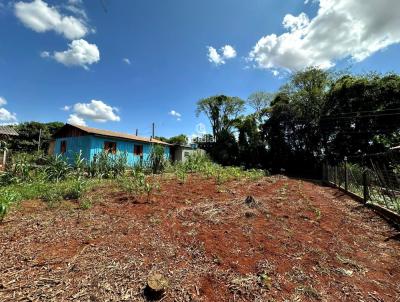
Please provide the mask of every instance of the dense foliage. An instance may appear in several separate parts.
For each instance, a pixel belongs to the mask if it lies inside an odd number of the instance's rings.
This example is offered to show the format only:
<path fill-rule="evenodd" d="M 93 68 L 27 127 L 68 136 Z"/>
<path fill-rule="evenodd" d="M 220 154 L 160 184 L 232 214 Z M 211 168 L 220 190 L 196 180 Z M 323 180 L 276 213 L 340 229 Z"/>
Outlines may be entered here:
<path fill-rule="evenodd" d="M 34 121 L 17 124 L 19 125 L 14 126 L 19 135 L 18 137 L 10 137 L 9 145 L 11 150 L 17 151 L 32 152 L 40 150 L 47 151 L 50 142 L 54 133 L 58 131 L 65 123 L 59 122 L 42 123 Z M 38 141 L 40 136 L 40 142 Z"/>
<path fill-rule="evenodd" d="M 392 147 L 400 144 L 400 76 L 392 74 L 386 75 L 369 74 L 360 76 L 337 74 L 315 68 L 311 68 L 293 74 L 285 85 L 275 94 L 259 92 L 252 94 L 248 100 L 249 107 L 253 109 L 253 113 L 244 116 L 244 103 L 237 98 L 225 96 L 218 96 L 199 100 L 196 113 L 205 113 L 211 124 L 217 142 L 203 144 L 214 160 L 224 165 L 241 165 L 248 168 L 259 167 L 270 169 L 276 172 L 285 171 L 289 173 L 320 174 L 321 164 L 325 159 L 331 162 L 340 161 L 346 157 L 351 161 L 356 162 L 370 154 L 387 151 Z"/>

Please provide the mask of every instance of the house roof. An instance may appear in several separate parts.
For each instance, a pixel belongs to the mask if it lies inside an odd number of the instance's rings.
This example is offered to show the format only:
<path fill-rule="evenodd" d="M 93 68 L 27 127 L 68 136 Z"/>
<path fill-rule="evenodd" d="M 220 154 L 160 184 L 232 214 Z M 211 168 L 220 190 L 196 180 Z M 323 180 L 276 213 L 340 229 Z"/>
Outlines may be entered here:
<path fill-rule="evenodd" d="M 16 136 L 20 135 L 14 130 L 15 129 L 9 126 L 4 126 L 0 125 L 0 135 L 12 136 Z"/>
<path fill-rule="evenodd" d="M 83 126 L 77 125 L 67 124 L 64 126 L 74 127 L 83 131 L 89 134 L 97 135 L 102 136 L 118 138 L 122 139 L 131 140 L 150 143 L 155 143 L 165 145 L 171 145 L 167 143 L 153 138 L 149 138 L 137 136 L 136 135 L 128 134 L 123 133 L 100 129 Z"/>

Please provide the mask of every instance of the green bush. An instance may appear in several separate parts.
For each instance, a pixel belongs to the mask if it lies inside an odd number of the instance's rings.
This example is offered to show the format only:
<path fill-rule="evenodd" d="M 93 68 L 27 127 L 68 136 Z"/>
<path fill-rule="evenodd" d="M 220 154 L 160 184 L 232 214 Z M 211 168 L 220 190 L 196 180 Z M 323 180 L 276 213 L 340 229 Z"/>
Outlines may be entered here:
<path fill-rule="evenodd" d="M 180 182 L 185 182 L 187 177 L 187 173 L 198 173 L 203 176 L 207 178 L 213 177 L 217 184 L 221 184 L 227 181 L 232 180 L 248 179 L 255 180 L 259 179 L 267 175 L 266 171 L 257 169 L 245 170 L 240 167 L 224 167 L 212 162 L 208 156 L 196 153 L 194 153 L 187 158 L 185 162 L 181 163 L 176 163 L 173 170 L 175 174 Z"/>
<path fill-rule="evenodd" d="M 72 168 L 61 154 L 57 155 L 48 157 L 44 171 L 49 181 L 54 181 L 58 182 L 67 178 L 70 174 L 72 170 Z"/>
<path fill-rule="evenodd" d="M 0 221 L 1 223 L 8 212 L 11 205 L 15 202 L 20 200 L 21 196 L 17 193 L 10 190 L 9 190 L 4 189 L 0 190 Z"/>
<path fill-rule="evenodd" d="M 153 145 L 151 151 L 148 162 L 149 168 L 151 169 L 152 173 L 157 174 L 163 172 L 167 165 L 167 160 L 164 155 L 164 147 L 160 145 Z"/>

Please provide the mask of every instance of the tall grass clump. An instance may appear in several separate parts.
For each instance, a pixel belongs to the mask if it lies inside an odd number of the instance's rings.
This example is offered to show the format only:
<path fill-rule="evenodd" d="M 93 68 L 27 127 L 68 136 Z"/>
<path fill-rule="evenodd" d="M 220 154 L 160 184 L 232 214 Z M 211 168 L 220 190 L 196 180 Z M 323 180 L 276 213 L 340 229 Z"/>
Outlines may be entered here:
<path fill-rule="evenodd" d="M 178 180 L 182 183 L 186 181 L 188 173 L 197 173 L 201 175 L 206 178 L 214 178 L 217 184 L 221 184 L 227 181 L 232 180 L 239 180 L 244 179 L 257 180 L 267 175 L 267 171 L 255 169 L 247 170 L 240 167 L 224 167 L 213 162 L 211 160 L 208 156 L 198 153 L 194 153 L 187 158 L 185 162 L 181 163 L 176 163 L 174 166 L 174 172 Z"/>
<path fill-rule="evenodd" d="M 131 171 L 130 175 L 124 176 L 126 177 L 121 177 L 117 179 L 117 183 L 121 190 L 130 194 L 136 197 L 141 195 L 146 194 L 148 203 L 150 201 L 150 197 L 154 189 L 159 189 L 159 185 L 154 179 L 150 179 L 150 177 L 146 175 L 142 169 L 135 169 Z"/>
<path fill-rule="evenodd" d="M 124 175 L 128 167 L 127 162 L 127 152 L 118 152 L 115 154 L 111 154 L 107 152 L 103 151 L 95 155 L 93 160 L 88 166 L 88 173 L 90 177 L 103 178 L 116 178 Z"/>

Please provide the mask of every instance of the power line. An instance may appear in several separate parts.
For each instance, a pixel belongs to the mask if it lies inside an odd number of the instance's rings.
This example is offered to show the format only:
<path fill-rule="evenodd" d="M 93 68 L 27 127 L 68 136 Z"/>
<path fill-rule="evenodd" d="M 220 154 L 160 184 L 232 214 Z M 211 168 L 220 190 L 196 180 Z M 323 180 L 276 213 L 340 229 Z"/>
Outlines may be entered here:
<path fill-rule="evenodd" d="M 373 117 L 390 116 L 395 116 L 400 115 L 400 111 L 399 113 L 394 113 L 380 114 L 376 114 L 356 116 L 352 116 L 334 117 L 331 118 L 327 117 L 322 118 L 319 120 L 328 120 L 345 119 L 351 119 L 364 118 Z"/>
<path fill-rule="evenodd" d="M 365 113 L 375 112 L 375 113 L 379 112 L 394 111 L 400 111 L 400 108 L 391 108 L 387 109 L 379 110 L 361 111 L 356 111 L 340 113 L 332 116 L 332 117 L 336 116 L 352 114 Z M 326 117 L 330 117 L 331 115 L 325 115 Z"/>

